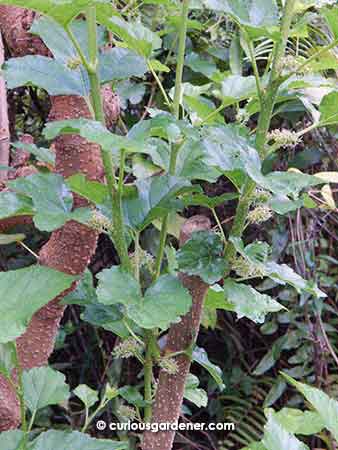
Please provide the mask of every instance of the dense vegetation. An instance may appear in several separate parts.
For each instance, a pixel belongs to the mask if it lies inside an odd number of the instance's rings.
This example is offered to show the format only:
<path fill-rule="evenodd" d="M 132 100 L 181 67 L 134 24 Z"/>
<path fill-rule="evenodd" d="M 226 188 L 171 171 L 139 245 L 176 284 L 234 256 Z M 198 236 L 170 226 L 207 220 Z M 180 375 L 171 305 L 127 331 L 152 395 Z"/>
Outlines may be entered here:
<path fill-rule="evenodd" d="M 0 101 L 0 450 L 181 450 L 196 449 L 297 450 L 338 448 L 337 250 L 336 186 L 338 182 L 338 7 L 335 0 L 120 0 L 0 0 L 0 60 L 1 66 Z M 234 423 L 235 430 L 150 431 L 151 425 L 179 420 L 183 423 Z M 144 432 L 114 432 L 103 424 L 130 422 L 149 425 Z"/>

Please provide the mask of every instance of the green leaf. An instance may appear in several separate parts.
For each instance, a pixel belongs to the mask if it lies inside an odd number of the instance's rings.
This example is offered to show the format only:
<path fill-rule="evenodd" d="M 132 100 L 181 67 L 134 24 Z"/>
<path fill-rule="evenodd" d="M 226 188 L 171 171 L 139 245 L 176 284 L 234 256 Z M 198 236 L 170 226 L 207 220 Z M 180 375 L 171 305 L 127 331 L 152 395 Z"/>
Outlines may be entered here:
<path fill-rule="evenodd" d="M 22 441 L 24 436 L 24 432 L 20 430 L 10 430 L 12 431 L 8 431 L 0 433 L 0 448 L 4 450 L 20 450 L 22 447 Z"/>
<path fill-rule="evenodd" d="M 87 409 L 88 409 L 96 403 L 98 402 L 99 398 L 97 391 L 96 391 L 92 389 L 88 386 L 84 384 L 78 386 L 74 389 L 73 393 L 83 402 Z"/>
<path fill-rule="evenodd" d="M 177 253 L 177 259 L 179 267 L 179 270 L 190 275 L 198 275 L 206 284 L 212 284 L 224 277 L 223 276 L 225 271 L 225 260 L 223 255 L 224 245 L 220 236 L 210 231 L 194 232 L 192 236 Z"/>
<path fill-rule="evenodd" d="M 79 63 L 79 56 L 77 51 L 63 26 L 48 17 L 42 16 L 33 22 L 30 32 L 38 35 L 54 56 L 52 57 L 66 66 L 78 66 L 81 70 L 81 75 L 84 80 L 88 80 L 88 75 L 85 69 Z M 73 21 L 70 25 L 71 30 L 78 42 L 85 56 L 89 59 L 87 22 L 81 19 Z M 98 47 L 100 48 L 104 46 L 106 42 L 105 37 L 105 31 L 102 26 L 97 26 Z M 76 62 L 76 64 L 71 64 L 72 62 Z"/>
<path fill-rule="evenodd" d="M 124 48 L 115 47 L 102 52 L 99 56 L 100 77 L 101 83 L 106 83 L 115 80 L 123 80 L 132 77 L 142 77 L 148 70 L 145 59 L 132 51 Z"/>
<path fill-rule="evenodd" d="M 126 21 L 119 17 L 115 16 L 108 17 L 104 12 L 99 9 L 97 16 L 98 21 L 114 34 L 118 36 L 123 41 L 123 45 L 136 52 L 140 55 L 148 59 L 154 50 L 161 48 L 162 42 L 158 35 L 147 28 L 140 22 L 136 22 Z"/>
<path fill-rule="evenodd" d="M 129 403 L 134 405 L 140 408 L 144 407 L 147 403 L 145 401 L 136 386 L 124 386 L 118 390 L 118 394 Z"/>
<path fill-rule="evenodd" d="M 281 375 L 283 375 L 290 384 L 297 388 L 297 390 L 301 392 L 307 400 L 315 409 L 318 413 L 326 429 L 328 429 L 332 434 L 335 440 L 338 440 L 338 430 L 337 426 L 338 422 L 338 402 L 330 397 L 324 392 L 318 389 L 296 381 L 292 378 L 284 373 Z"/>
<path fill-rule="evenodd" d="M 338 113 L 337 109 L 338 97 L 338 92 L 331 92 L 331 93 L 323 97 L 319 107 L 320 114 L 320 122 L 326 125 L 325 126 L 338 124 Z"/>
<path fill-rule="evenodd" d="M 303 411 L 293 408 L 284 408 L 278 412 L 274 413 L 274 417 L 280 424 L 283 428 L 289 432 L 294 434 L 311 435 L 321 432 L 324 427 L 323 421 L 318 413 L 313 411 Z"/>
<path fill-rule="evenodd" d="M 310 450 L 307 446 L 290 433 L 285 430 L 274 417 L 273 415 L 270 415 L 267 423 L 264 429 L 265 430 L 264 435 L 262 442 L 267 450 L 306 450 Z"/>
<path fill-rule="evenodd" d="M 276 340 L 273 344 L 269 351 L 264 356 L 259 363 L 255 369 L 252 375 L 261 375 L 265 373 L 273 367 L 280 356 L 282 352 L 285 348 L 287 344 L 288 340 L 288 335 L 283 335 Z"/>
<path fill-rule="evenodd" d="M 36 159 L 42 162 L 49 164 L 53 166 L 55 165 L 55 154 L 52 150 L 45 148 L 35 146 L 37 145 L 32 144 L 28 144 L 21 142 L 17 142 L 11 144 L 14 148 L 18 150 L 22 150 L 30 153 L 36 157 Z"/>
<path fill-rule="evenodd" d="M 61 431 L 51 430 L 44 433 L 40 434 L 38 438 L 34 441 L 30 450 L 97 450 L 127 450 L 129 446 L 128 442 L 118 442 L 110 440 L 92 438 L 86 434 L 75 431 L 71 432 L 67 431 Z"/>
<path fill-rule="evenodd" d="M 335 7 L 328 8 L 330 7 L 324 8 L 323 8 L 321 12 L 323 13 L 328 23 L 335 38 L 338 39 L 338 8 L 336 5 Z"/>
<path fill-rule="evenodd" d="M 264 176 L 257 170 L 258 166 L 251 166 L 250 164 L 246 164 L 246 168 L 249 176 L 260 186 L 276 194 L 291 195 L 296 196 L 299 192 L 308 187 L 314 186 L 322 183 L 322 181 L 314 176 L 298 172 L 291 171 L 283 172 L 276 171 Z"/>
<path fill-rule="evenodd" d="M 45 90 L 51 95 L 77 95 L 85 97 L 89 92 L 89 85 L 83 79 L 79 70 L 72 70 L 54 59 L 38 55 L 30 55 L 18 58 L 10 58 L 5 64 L 3 69 L 8 88 L 12 89 L 26 85 L 32 85 L 37 86 Z"/>
<path fill-rule="evenodd" d="M 303 292 L 307 292 L 318 298 L 326 297 L 325 293 L 319 290 L 318 286 L 311 280 L 305 280 L 291 268 L 285 264 L 280 265 L 273 261 L 268 261 L 267 258 L 269 249 L 268 244 L 257 241 L 245 247 L 242 240 L 240 238 L 230 237 L 229 239 L 233 244 L 237 251 L 252 264 L 258 266 L 263 274 L 282 285 L 288 284 L 294 287 L 299 293 Z"/>
<path fill-rule="evenodd" d="M 142 152 L 142 142 L 138 142 L 123 136 L 113 134 L 99 122 L 86 119 L 72 119 L 74 120 L 57 121 L 48 123 L 44 130 L 44 135 L 46 139 L 51 140 L 55 139 L 59 134 L 78 134 L 89 141 L 102 146 L 102 148 L 109 152 L 121 149 L 131 152 Z"/>
<path fill-rule="evenodd" d="M 154 59 L 150 60 L 148 62 L 149 67 L 151 67 L 154 71 L 159 72 L 164 72 L 168 73 L 170 72 L 170 68 L 158 60 Z"/>
<path fill-rule="evenodd" d="M 205 308 L 207 308 L 211 310 L 220 309 L 224 309 L 226 305 L 225 306 L 224 297 L 224 291 L 222 287 L 218 284 L 209 287 L 205 300 L 204 304 Z"/>
<path fill-rule="evenodd" d="M 284 308 L 283 306 L 266 294 L 261 294 L 250 286 L 244 284 L 236 283 L 230 280 L 226 280 L 223 286 L 225 297 L 224 309 L 236 312 L 239 319 L 243 317 L 246 317 L 258 323 L 263 323 L 267 314 L 271 312 L 277 312 Z"/>
<path fill-rule="evenodd" d="M 188 292 L 177 278 L 171 275 L 162 275 L 153 285 L 148 288 L 143 297 L 136 281 L 131 275 L 125 272 L 119 267 L 115 267 L 103 270 L 98 276 L 99 282 L 97 290 L 98 300 L 105 305 L 122 304 L 125 308 L 125 314 L 138 325 L 143 328 L 149 329 L 156 328 L 167 329 L 178 317 L 187 313 L 191 306 L 191 298 Z"/>
<path fill-rule="evenodd" d="M 135 184 L 136 189 L 134 188 L 127 192 L 123 202 L 123 208 L 128 225 L 136 230 L 141 231 L 156 219 L 164 216 L 171 211 L 177 211 L 183 207 L 182 203 L 177 200 L 177 196 L 182 193 L 187 189 L 191 189 L 190 182 L 180 177 L 165 175 L 161 175 L 139 180 Z"/>
<path fill-rule="evenodd" d="M 65 182 L 71 191 L 78 194 L 91 202 L 95 204 L 104 204 L 109 197 L 109 193 L 106 185 L 102 183 L 96 181 L 88 180 L 84 175 L 79 173 L 72 176 L 66 179 Z"/>
<path fill-rule="evenodd" d="M 153 285 L 148 288 L 143 299 L 139 302 L 134 301 L 131 305 L 127 307 L 127 316 L 141 327 L 146 329 L 159 328 L 163 330 L 167 329 L 171 324 L 179 319 L 179 317 L 185 315 L 190 310 L 192 302 L 188 290 L 184 288 L 180 280 L 172 275 L 161 275 Z"/>
<path fill-rule="evenodd" d="M 60 227 L 70 220 L 74 220 L 85 223 L 90 219 L 92 214 L 90 208 L 79 208 L 72 212 L 73 202 L 73 196 L 65 184 L 62 176 L 54 173 L 38 173 L 26 177 L 22 177 L 12 181 L 8 182 L 9 187 L 20 194 L 22 194 L 32 198 L 35 211 L 34 222 L 38 229 L 45 231 L 51 231 Z"/>
<path fill-rule="evenodd" d="M 0 273 L 0 343 L 5 343 L 13 340 L 24 333 L 34 313 L 62 292 L 70 287 L 72 283 L 77 278 L 49 268 L 37 265 L 18 270 Z"/>
<path fill-rule="evenodd" d="M 9 379 L 11 378 L 11 374 L 13 369 L 16 368 L 16 353 L 14 345 L 12 342 L 4 344 L 0 344 L 0 374 Z"/>
<path fill-rule="evenodd" d="M 221 392 L 222 391 L 226 388 L 225 387 L 222 377 L 222 370 L 216 365 L 210 362 L 206 351 L 202 348 L 196 346 L 193 352 L 193 361 L 198 363 L 199 364 L 205 369 L 207 370 L 217 384 Z"/>
<path fill-rule="evenodd" d="M 226 203 L 239 197 L 238 193 L 226 193 L 219 196 L 210 197 L 204 194 L 200 193 L 196 193 L 189 195 L 185 196 L 183 199 L 185 206 L 202 206 L 207 207 L 211 209 L 215 209 L 218 206 Z"/>
<path fill-rule="evenodd" d="M 128 108 L 128 102 L 130 102 L 133 106 L 141 102 L 145 94 L 145 85 L 142 83 L 136 83 L 130 80 L 124 80 L 115 84 L 115 91 L 118 95 L 120 100 L 122 110 Z"/>
<path fill-rule="evenodd" d="M 287 388 L 287 385 L 285 381 L 281 377 L 277 377 L 274 381 L 272 386 L 264 400 L 263 407 L 268 407 L 272 405 L 283 395 Z M 273 332 L 273 333 L 278 330 L 278 325 Z"/>
<path fill-rule="evenodd" d="M 83 306 L 88 304 L 92 304 L 97 302 L 96 290 L 93 285 L 93 276 L 89 269 L 86 269 L 83 274 L 80 280 L 75 289 L 63 298 L 60 304 L 66 305 L 71 304 L 75 304 Z"/>
<path fill-rule="evenodd" d="M 141 295 L 140 287 L 134 277 L 122 269 L 121 266 L 114 266 L 109 269 L 105 269 L 97 275 L 99 281 L 97 289 L 98 301 L 105 305 L 121 304 L 128 305 L 140 299 Z"/>
<path fill-rule="evenodd" d="M 31 200 L 25 196 L 17 194 L 13 192 L 0 192 L 0 219 L 3 219 L 15 216 L 19 216 L 26 215 L 30 216 L 34 214 L 33 204 Z"/>
<path fill-rule="evenodd" d="M 233 104 L 254 96 L 257 95 L 256 81 L 254 76 L 243 77 L 238 75 L 229 75 L 221 84 L 221 90 L 218 95 L 222 98 L 223 105 L 229 106 Z"/>
<path fill-rule="evenodd" d="M 277 5 L 275 0 L 204 0 L 203 3 L 208 8 L 231 15 L 239 24 L 255 28 L 276 27 L 279 23 L 279 14 Z"/>
<path fill-rule="evenodd" d="M 208 398 L 207 394 L 203 389 L 199 388 L 199 381 L 198 377 L 190 373 L 187 378 L 185 386 L 184 394 L 184 398 L 188 400 L 194 404 L 199 408 L 206 407 L 208 403 Z"/>
<path fill-rule="evenodd" d="M 87 8 L 88 6 L 95 5 L 102 3 L 109 3 L 109 0 L 39 0 L 0 0 L 0 4 L 4 4 L 22 7 L 28 9 L 32 9 L 50 17 L 57 22 L 64 26 L 65 26 Z"/>
<path fill-rule="evenodd" d="M 291 195 L 296 196 L 302 189 L 322 183 L 322 181 L 317 177 L 293 171 L 283 172 L 273 172 L 263 176 L 260 158 L 257 151 L 243 128 L 235 125 L 224 125 L 226 126 L 209 127 L 205 127 L 203 131 L 202 137 L 206 155 L 206 162 L 222 171 L 231 179 L 231 174 L 239 170 L 245 173 L 260 186 L 270 191 L 279 195 Z"/>
<path fill-rule="evenodd" d="M 211 182 L 215 182 L 222 173 L 214 167 L 210 167 L 207 163 L 206 158 L 206 151 L 199 139 L 187 139 L 180 148 L 178 160 L 177 159 L 176 175 L 191 180 L 203 180 Z M 151 157 L 154 163 L 167 171 L 169 170 L 170 158 L 170 146 L 161 140 L 157 139 L 150 139 L 147 141 L 148 147 L 148 153 Z"/>
<path fill-rule="evenodd" d="M 65 381 L 65 376 L 61 373 L 54 370 L 49 367 L 37 367 L 23 372 L 22 376 L 24 392 L 24 399 L 26 405 L 32 413 L 49 405 L 55 405 L 67 401 L 69 397 L 69 388 Z"/>
<path fill-rule="evenodd" d="M 90 304 L 85 307 L 85 311 L 81 315 L 81 319 L 87 322 L 96 327 L 99 327 L 111 332 L 118 336 L 122 339 L 126 339 L 131 335 L 123 320 L 123 315 L 119 309 L 117 305 L 113 305 L 109 306 L 100 304 Z M 130 322 L 129 327 L 134 328 Z"/>
<path fill-rule="evenodd" d="M 327 296 L 324 292 L 321 291 L 313 280 L 305 280 L 291 268 L 285 264 L 280 265 L 274 262 L 267 262 L 264 266 L 264 270 L 268 277 L 281 284 L 288 284 L 294 287 L 299 293 L 303 292 L 307 292 L 313 295 L 318 298 L 323 298 Z"/>
<path fill-rule="evenodd" d="M 17 242 L 23 241 L 26 237 L 24 234 L 1 234 L 0 232 L 0 245 L 5 245 Z"/>
<path fill-rule="evenodd" d="M 201 73 L 207 77 L 210 78 L 218 71 L 217 67 L 212 58 L 203 56 L 193 52 L 192 52 L 185 58 L 185 65 L 194 71 L 194 72 Z"/>
<path fill-rule="evenodd" d="M 233 171 L 237 169 L 244 171 L 246 171 L 246 162 L 251 154 L 255 165 L 260 172 L 260 160 L 257 151 L 251 146 L 249 141 L 242 128 L 234 125 L 224 125 L 226 126 L 206 127 L 203 129 L 202 140 L 206 155 L 206 161 L 209 165 L 218 167 L 223 172 Z"/>

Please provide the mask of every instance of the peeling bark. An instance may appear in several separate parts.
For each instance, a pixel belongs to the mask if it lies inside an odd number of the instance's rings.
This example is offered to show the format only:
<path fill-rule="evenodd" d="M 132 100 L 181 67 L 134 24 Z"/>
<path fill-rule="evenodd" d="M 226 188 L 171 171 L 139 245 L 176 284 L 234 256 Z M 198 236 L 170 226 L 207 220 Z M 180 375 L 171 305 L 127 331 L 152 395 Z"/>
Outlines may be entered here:
<path fill-rule="evenodd" d="M 169 374 L 163 370 L 161 370 L 155 399 L 152 419 L 152 423 L 174 423 L 179 420 L 183 398 L 185 385 L 187 377 L 190 371 L 191 362 L 189 358 L 182 354 L 175 359 L 178 365 L 178 372 L 174 375 Z M 169 331 L 165 351 L 166 354 L 183 351 L 196 341 L 200 326 L 203 304 L 208 289 L 208 285 L 203 282 L 199 277 L 180 274 L 180 278 L 183 284 L 189 291 L 192 297 L 193 304 L 190 312 L 182 318 L 178 324 L 173 324 Z M 160 431 L 156 433 L 148 431 L 143 435 L 142 450 L 171 450 L 175 435 L 175 431 Z M 182 228 L 180 238 L 180 244 L 183 245 L 191 236 L 193 232 L 210 229 L 211 225 L 210 220 L 204 216 L 194 216 L 185 222 Z"/>

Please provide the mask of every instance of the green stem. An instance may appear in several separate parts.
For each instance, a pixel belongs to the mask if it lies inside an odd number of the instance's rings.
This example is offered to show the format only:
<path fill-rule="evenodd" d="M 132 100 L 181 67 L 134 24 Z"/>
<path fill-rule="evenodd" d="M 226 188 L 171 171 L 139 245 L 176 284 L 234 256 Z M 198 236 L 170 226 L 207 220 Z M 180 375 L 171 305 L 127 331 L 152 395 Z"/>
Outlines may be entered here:
<path fill-rule="evenodd" d="M 86 69 L 88 72 L 89 70 L 89 65 L 85 55 L 84 54 L 80 45 L 73 32 L 70 27 L 71 26 L 67 26 L 66 29 L 65 29 L 68 36 L 75 48 L 81 61 L 81 62 Z"/>
<path fill-rule="evenodd" d="M 337 38 L 328 45 L 322 48 L 317 52 L 315 53 L 296 69 L 283 77 L 282 78 L 283 82 L 295 75 L 297 75 L 297 73 L 301 73 L 303 69 L 307 67 L 310 64 L 321 56 L 328 51 L 334 48 L 338 45 L 338 38 Z"/>
<path fill-rule="evenodd" d="M 27 431 L 29 433 L 31 431 L 34 424 L 35 419 L 37 411 L 35 410 L 32 414 L 29 424 Z"/>
<path fill-rule="evenodd" d="M 255 57 L 253 44 L 248 35 L 245 31 L 244 36 L 248 46 L 250 58 L 254 73 L 259 100 L 261 108 L 263 107 L 263 91 L 262 89 L 260 77 L 257 64 Z"/>
<path fill-rule="evenodd" d="M 83 426 L 81 430 L 82 433 L 84 433 L 88 427 L 89 423 L 88 420 L 89 422 L 89 413 L 88 408 L 89 407 L 85 406 L 85 421 Z"/>
<path fill-rule="evenodd" d="M 266 156 L 266 151 L 265 146 L 275 103 L 279 87 L 281 83 L 279 76 L 279 61 L 284 55 L 291 26 L 294 8 L 296 0 L 286 0 L 281 27 L 281 38 L 275 47 L 270 77 L 266 92 L 262 99 L 262 106 L 257 128 L 256 137 L 256 147 L 262 159 Z M 247 216 L 250 208 L 252 195 L 256 187 L 256 183 L 249 178 L 245 184 L 239 200 L 233 225 L 229 235 L 236 237 L 241 237 L 244 230 Z M 236 252 L 232 244 L 230 243 L 226 246 L 225 256 L 227 263 L 235 256 Z M 228 268 L 226 275 L 230 272 Z"/>
<path fill-rule="evenodd" d="M 151 330 L 146 330 L 146 351 L 144 367 L 144 397 L 147 404 L 144 409 L 144 419 L 145 423 L 150 422 L 152 415 L 152 388 L 153 366 L 152 341 L 155 338 Z"/>
<path fill-rule="evenodd" d="M 26 415 L 26 411 L 24 397 L 24 393 L 22 373 L 22 368 L 19 359 L 18 354 L 17 345 L 14 341 L 13 345 L 14 349 L 13 355 L 14 353 L 14 364 L 16 368 L 17 372 L 17 378 L 16 393 L 18 397 L 20 406 L 21 428 L 24 433 L 24 435 L 21 442 L 22 446 L 20 446 L 20 450 L 26 450 L 27 448 L 28 434 L 29 430 L 27 424 Z"/>
<path fill-rule="evenodd" d="M 202 126 L 208 122 L 211 119 L 224 109 L 227 105 L 226 104 L 222 102 L 220 106 L 218 107 L 213 111 L 206 116 L 198 125 L 198 126 Z"/>
<path fill-rule="evenodd" d="M 174 97 L 173 112 L 176 118 L 179 118 L 179 114 L 180 104 L 182 93 L 182 81 L 184 64 L 186 44 L 187 28 L 188 21 L 189 1 L 191 0 L 183 0 L 182 4 L 181 17 L 181 24 L 179 34 L 179 42 L 177 64 L 176 71 L 175 90 Z"/>
<path fill-rule="evenodd" d="M 171 108 L 171 103 L 166 93 L 162 83 L 159 77 L 154 70 L 150 61 L 148 61 L 148 66 L 159 88 L 168 107 Z"/>
<path fill-rule="evenodd" d="M 117 188 L 116 184 L 111 152 L 104 150 L 101 146 L 101 154 L 109 191 L 112 208 L 113 226 L 113 239 L 123 268 L 131 273 L 131 265 L 128 253 L 128 249 L 125 234 L 125 229 L 123 215 L 122 204 L 123 182 Z M 88 38 L 88 44 L 90 60 L 86 65 L 90 82 L 91 92 L 91 99 L 93 108 L 95 115 L 95 119 L 105 125 L 105 119 L 101 91 L 101 86 L 98 71 L 97 29 L 96 16 L 96 8 L 93 6 L 89 6 L 86 11 Z M 120 178 L 123 176 L 124 156 L 121 156 L 122 171 L 120 167 Z"/>
<path fill-rule="evenodd" d="M 155 274 L 154 279 L 156 280 L 160 275 L 162 262 L 164 254 L 165 249 L 165 245 L 167 237 L 168 223 L 168 215 L 166 215 L 163 219 L 160 234 L 159 247 L 157 253 L 155 264 Z"/>
<path fill-rule="evenodd" d="M 296 5 L 296 0 L 286 0 L 283 16 L 281 30 L 281 36 L 275 47 L 273 60 L 269 83 L 268 82 L 267 92 L 264 99 L 258 123 L 256 138 L 256 146 L 261 157 L 265 157 L 265 146 L 267 135 L 269 129 L 275 103 L 279 87 L 281 83 L 279 69 L 280 60 L 284 55 L 291 26 L 295 3 Z"/>
<path fill-rule="evenodd" d="M 216 222 L 222 236 L 223 242 L 226 243 L 226 239 L 222 225 L 220 221 L 214 208 L 211 208 L 211 210 Z"/>
<path fill-rule="evenodd" d="M 181 24 L 179 34 L 179 42 L 177 63 L 173 111 L 176 119 L 179 119 L 180 105 L 182 90 L 182 80 L 186 45 L 187 29 L 189 5 L 189 0 L 183 0 L 181 14 Z M 148 403 L 145 408 L 144 413 L 144 418 L 145 422 L 150 422 L 152 415 L 152 388 L 153 366 L 153 357 L 156 356 L 157 338 L 157 333 L 152 331 L 146 331 L 146 354 L 144 370 L 144 393 L 145 399 Z M 155 264 L 155 282 L 160 275 L 162 262 L 164 254 L 168 228 L 168 214 L 163 218 L 160 235 L 160 242 Z M 177 157 L 181 144 L 177 144 L 171 149 L 169 175 L 175 175 Z"/>
<path fill-rule="evenodd" d="M 183 0 L 181 14 L 181 25 L 179 33 L 179 44 L 178 51 L 176 75 L 173 111 L 176 119 L 179 119 L 179 111 L 182 88 L 182 80 L 186 45 L 187 29 L 189 6 L 189 0 Z M 163 220 L 160 235 L 160 242 L 155 265 L 155 279 L 157 279 L 160 274 L 161 266 L 164 255 L 165 245 L 167 237 L 168 223 L 168 214 Z M 174 145 L 171 151 L 169 173 L 171 175 L 175 175 L 177 158 L 180 147 L 180 145 Z"/>

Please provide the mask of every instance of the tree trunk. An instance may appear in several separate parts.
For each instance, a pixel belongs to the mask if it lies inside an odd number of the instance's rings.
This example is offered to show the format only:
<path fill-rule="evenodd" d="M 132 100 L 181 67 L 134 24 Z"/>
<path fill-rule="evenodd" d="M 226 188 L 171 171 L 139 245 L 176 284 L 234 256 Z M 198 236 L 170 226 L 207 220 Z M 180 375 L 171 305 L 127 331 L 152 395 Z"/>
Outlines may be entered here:
<path fill-rule="evenodd" d="M 184 390 L 187 377 L 190 371 L 191 361 L 187 356 L 182 355 L 175 358 L 178 365 L 178 372 L 174 375 L 169 374 L 161 369 L 155 400 L 151 423 L 173 423 L 178 422 L 183 401 Z M 165 351 L 166 354 L 183 351 L 189 348 L 191 344 L 195 343 L 199 331 L 204 299 L 208 289 L 208 285 L 203 282 L 199 277 L 180 274 L 180 278 L 183 284 L 190 292 L 193 302 L 191 311 L 186 315 L 182 319 L 178 324 L 173 324 L 169 331 Z M 171 450 L 175 435 L 175 431 L 160 431 L 156 433 L 148 431 L 146 431 L 143 438 L 142 446 L 143 450 Z M 201 216 L 194 216 L 185 223 L 182 228 L 180 238 L 180 244 L 183 245 L 191 236 L 193 232 L 210 229 L 210 221 L 207 217 Z"/>
<path fill-rule="evenodd" d="M 0 76 L 0 166 L 9 166 L 9 133 L 8 116 L 7 93 L 4 79 Z M 3 42 L 1 32 L 0 34 L 0 69 L 3 64 L 5 59 Z M 0 169 L 0 183 L 6 179 L 7 175 L 7 171 Z"/>
<path fill-rule="evenodd" d="M 96 232 L 81 224 L 71 221 L 66 224 L 60 229 L 53 232 L 49 241 L 40 251 L 40 263 L 68 274 L 82 274 L 96 249 L 97 237 Z M 17 340 L 19 359 L 23 369 L 27 369 L 47 364 L 50 355 L 54 347 L 55 338 L 64 309 L 59 303 L 60 299 L 74 288 L 75 283 L 72 288 L 63 293 L 35 314 L 26 332 Z M 66 176 L 81 172 L 93 180 L 102 180 L 103 172 L 99 146 L 88 142 L 80 137 L 75 135 L 59 136 L 53 144 L 56 155 L 56 172 Z M 0 29 L 3 33 L 13 56 L 23 56 L 27 54 L 50 54 L 41 40 L 30 35 L 28 31 L 35 16 L 34 13 L 21 8 L 0 6 Z M 91 118 L 88 108 L 83 98 L 72 96 L 52 97 L 52 108 L 49 116 L 50 120 L 62 120 L 82 117 Z M 20 418 L 18 402 L 14 393 L 6 381 L 0 377 L 0 431 L 11 429 L 19 426 Z M 2 231 L 11 224 L 17 223 L 16 218 L 0 223 Z M 75 196 L 75 207 L 83 206 L 84 200 Z"/>

